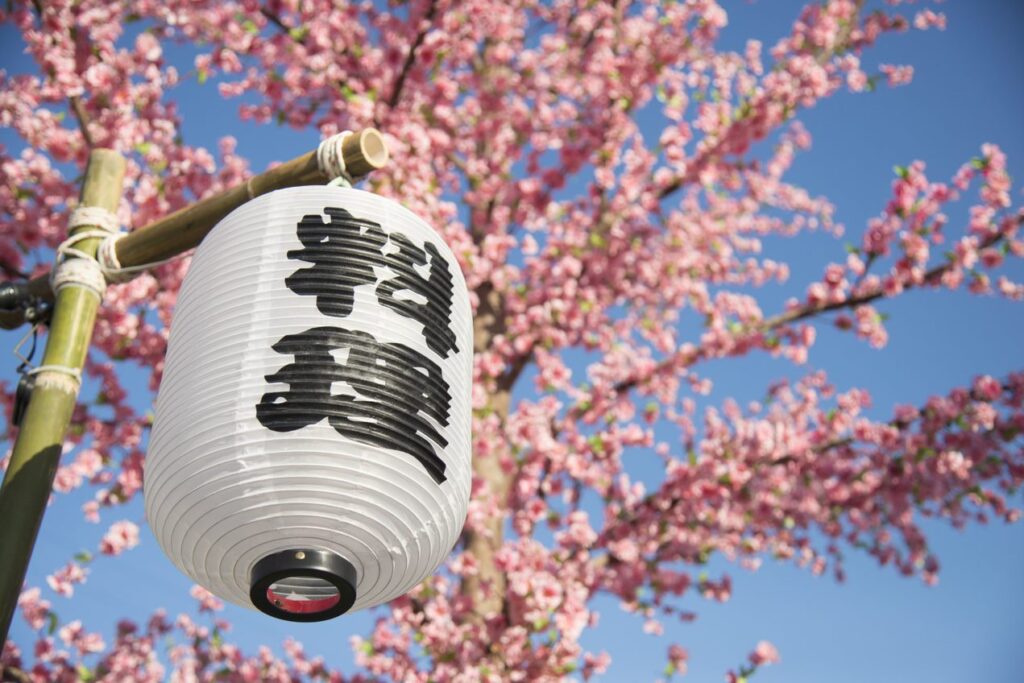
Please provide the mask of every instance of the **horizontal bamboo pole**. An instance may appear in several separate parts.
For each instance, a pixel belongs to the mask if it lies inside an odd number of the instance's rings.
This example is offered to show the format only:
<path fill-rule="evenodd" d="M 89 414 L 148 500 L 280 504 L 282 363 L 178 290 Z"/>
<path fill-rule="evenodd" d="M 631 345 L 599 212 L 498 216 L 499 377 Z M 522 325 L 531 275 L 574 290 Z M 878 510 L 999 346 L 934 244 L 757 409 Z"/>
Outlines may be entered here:
<path fill-rule="evenodd" d="M 315 150 L 252 177 L 244 184 L 192 204 L 126 235 L 117 244 L 117 258 L 122 267 L 136 267 L 173 258 L 197 246 L 215 225 L 230 212 L 252 198 L 282 188 L 323 183 L 327 180 L 319 170 Z M 389 155 L 383 136 L 375 129 L 367 128 L 346 138 L 341 152 L 348 172 L 354 177 L 361 177 L 386 165 Z M 51 302 L 53 297 L 47 274 L 29 281 L 30 294 Z"/>

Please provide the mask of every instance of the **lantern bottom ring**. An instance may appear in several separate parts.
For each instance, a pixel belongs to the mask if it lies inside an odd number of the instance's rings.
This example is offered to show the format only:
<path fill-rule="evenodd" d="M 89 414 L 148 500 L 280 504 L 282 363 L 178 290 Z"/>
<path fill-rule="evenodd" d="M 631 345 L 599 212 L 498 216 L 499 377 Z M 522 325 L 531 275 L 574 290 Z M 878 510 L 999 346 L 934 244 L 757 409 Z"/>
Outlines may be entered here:
<path fill-rule="evenodd" d="M 330 551 L 314 549 L 297 549 L 274 553 L 263 558 L 254 565 L 250 575 L 250 598 L 254 606 L 264 613 L 279 619 L 298 622 L 311 622 L 327 620 L 347 612 L 355 602 L 357 577 L 356 569 L 349 561 Z"/>

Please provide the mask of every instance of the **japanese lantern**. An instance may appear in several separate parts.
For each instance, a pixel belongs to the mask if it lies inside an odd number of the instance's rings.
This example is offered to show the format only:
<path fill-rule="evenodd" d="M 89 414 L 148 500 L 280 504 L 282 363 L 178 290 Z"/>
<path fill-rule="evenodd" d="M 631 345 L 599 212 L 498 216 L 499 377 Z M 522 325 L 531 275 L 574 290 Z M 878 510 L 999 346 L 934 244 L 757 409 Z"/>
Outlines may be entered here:
<path fill-rule="evenodd" d="M 292 621 L 316 621 L 388 601 L 403 594 L 436 570 L 458 539 L 466 516 L 471 477 L 470 424 L 472 321 L 465 282 L 451 250 L 426 223 L 398 203 L 366 192 L 327 185 L 278 190 L 250 201 L 224 218 L 199 246 L 178 297 L 145 468 L 144 494 L 147 519 L 164 552 L 193 580 L 225 600 Z"/>

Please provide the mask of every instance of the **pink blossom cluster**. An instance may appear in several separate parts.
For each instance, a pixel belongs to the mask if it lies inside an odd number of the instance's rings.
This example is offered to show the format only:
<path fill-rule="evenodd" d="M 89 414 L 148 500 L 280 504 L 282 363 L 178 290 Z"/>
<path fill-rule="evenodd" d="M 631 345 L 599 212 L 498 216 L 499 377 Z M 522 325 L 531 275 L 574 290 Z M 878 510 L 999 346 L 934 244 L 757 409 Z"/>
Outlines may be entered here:
<path fill-rule="evenodd" d="M 38 635 L 31 654 L 32 665 L 12 639 L 7 641 L 0 656 L 0 671 L 34 682 L 95 680 L 113 683 L 120 681 L 176 682 L 228 680 L 252 683 L 271 681 L 290 683 L 297 680 L 324 680 L 333 683 L 368 683 L 369 679 L 360 675 L 348 677 L 326 669 L 322 659 L 308 657 L 300 644 L 290 640 L 284 643 L 285 660 L 276 656 L 264 646 L 256 654 L 247 655 L 223 639 L 231 626 L 218 618 L 208 624 L 198 623 L 185 613 L 170 621 L 161 609 L 152 615 L 144 627 L 123 619 L 117 626 L 114 642 L 108 647 L 97 633 L 89 633 L 78 619 L 62 625 L 48 602 L 39 598 L 39 589 L 33 588 L 23 592 L 19 600 L 21 615 Z M 202 613 L 208 606 L 208 596 L 196 595 Z"/>

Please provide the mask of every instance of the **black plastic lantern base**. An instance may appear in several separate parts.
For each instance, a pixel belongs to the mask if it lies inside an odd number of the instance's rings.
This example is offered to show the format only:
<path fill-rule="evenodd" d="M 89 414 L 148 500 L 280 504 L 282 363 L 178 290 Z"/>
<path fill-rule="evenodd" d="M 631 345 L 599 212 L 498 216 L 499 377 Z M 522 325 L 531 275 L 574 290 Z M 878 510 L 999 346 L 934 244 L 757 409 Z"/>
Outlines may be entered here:
<path fill-rule="evenodd" d="M 357 572 L 351 563 L 337 554 L 324 550 L 299 549 L 279 552 L 262 558 L 253 567 L 250 578 L 250 597 L 253 604 L 261 611 L 276 618 L 298 622 L 311 622 L 327 620 L 347 612 L 355 602 L 356 594 Z"/>

